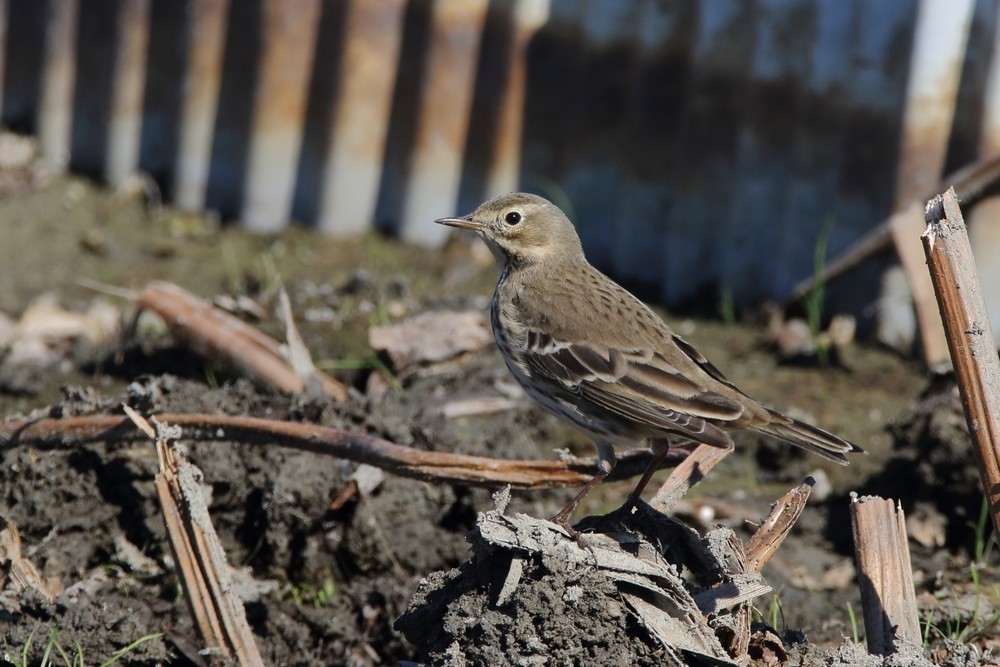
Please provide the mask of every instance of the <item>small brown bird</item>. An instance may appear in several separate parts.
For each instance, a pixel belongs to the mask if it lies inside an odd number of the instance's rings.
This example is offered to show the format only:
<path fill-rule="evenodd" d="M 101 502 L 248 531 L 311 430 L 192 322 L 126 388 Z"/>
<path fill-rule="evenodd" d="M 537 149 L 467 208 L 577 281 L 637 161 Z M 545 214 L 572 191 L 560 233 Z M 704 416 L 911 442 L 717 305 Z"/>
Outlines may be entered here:
<path fill-rule="evenodd" d="M 558 207 L 536 195 L 515 192 L 491 199 L 463 218 L 440 218 L 437 223 L 477 232 L 497 259 L 501 272 L 490 309 L 495 341 L 508 368 L 529 395 L 549 411 L 573 424 L 593 440 L 600 460 L 597 475 L 552 519 L 572 533 L 566 520 L 586 494 L 606 477 L 617 462 L 613 446 L 649 442 L 655 458 L 625 505 L 633 505 L 669 450 L 669 440 L 687 439 L 721 448 L 733 448 L 733 441 L 725 429 L 751 429 L 772 435 L 846 466 L 846 454 L 864 451 L 846 440 L 765 407 L 735 387 L 689 343 L 678 336 L 641 301 L 588 263 L 573 225 Z"/>

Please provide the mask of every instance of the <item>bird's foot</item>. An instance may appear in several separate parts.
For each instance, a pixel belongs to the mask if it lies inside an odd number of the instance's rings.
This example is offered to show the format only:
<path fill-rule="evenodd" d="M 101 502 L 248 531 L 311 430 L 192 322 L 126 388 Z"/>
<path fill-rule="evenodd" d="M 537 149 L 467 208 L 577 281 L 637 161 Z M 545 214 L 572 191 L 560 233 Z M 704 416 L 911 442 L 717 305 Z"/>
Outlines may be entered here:
<path fill-rule="evenodd" d="M 571 539 L 578 540 L 580 533 L 568 524 L 568 517 L 569 513 L 564 511 L 565 509 L 559 512 L 550 519 L 552 523 L 554 523 L 566 532 Z"/>

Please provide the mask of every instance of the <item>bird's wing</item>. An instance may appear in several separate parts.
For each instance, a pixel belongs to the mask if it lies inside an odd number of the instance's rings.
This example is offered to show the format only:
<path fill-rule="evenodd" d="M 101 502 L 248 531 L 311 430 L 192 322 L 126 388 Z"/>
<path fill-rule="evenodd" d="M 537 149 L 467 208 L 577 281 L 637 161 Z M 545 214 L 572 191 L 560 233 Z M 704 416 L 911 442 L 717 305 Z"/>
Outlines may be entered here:
<path fill-rule="evenodd" d="M 671 341 L 676 345 L 677 349 L 709 376 L 720 383 L 744 396 L 747 396 L 743 391 L 738 388 L 730 381 L 690 343 L 673 333 Z"/>
<path fill-rule="evenodd" d="M 738 401 L 705 388 L 684 374 L 662 354 L 649 350 L 626 350 L 601 344 L 561 341 L 541 332 L 528 330 L 525 362 L 531 374 L 556 383 L 594 406 L 651 429 L 681 434 L 698 441 L 725 447 L 731 446 L 731 438 L 716 425 L 737 420 L 744 415 L 744 406 Z"/>

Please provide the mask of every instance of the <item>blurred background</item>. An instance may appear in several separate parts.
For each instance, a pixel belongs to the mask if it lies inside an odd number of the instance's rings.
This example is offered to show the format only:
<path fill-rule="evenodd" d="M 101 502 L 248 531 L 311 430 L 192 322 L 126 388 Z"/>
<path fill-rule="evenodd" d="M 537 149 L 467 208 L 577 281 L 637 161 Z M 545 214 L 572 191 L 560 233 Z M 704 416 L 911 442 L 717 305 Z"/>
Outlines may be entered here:
<path fill-rule="evenodd" d="M 948 373 L 926 373 L 949 359 L 921 245 L 926 199 L 956 185 L 996 327 L 1000 321 L 1000 117 L 999 0 L 0 0 L 0 406 L 10 433 L 22 434 L 22 416 L 115 418 L 123 401 L 146 414 L 240 415 L 324 425 L 428 451 L 531 461 L 594 451 L 586 439 L 537 407 L 519 390 L 494 349 L 486 316 L 496 265 L 480 241 L 432 223 L 510 190 L 528 190 L 555 200 L 577 225 L 591 261 L 646 300 L 667 306 L 666 320 L 750 396 L 860 444 L 870 453 L 845 468 L 751 437 L 685 500 L 679 516 L 704 529 L 722 522 L 744 538 L 775 499 L 809 475 L 815 482 L 809 504 L 767 575 L 775 595 L 758 601 L 759 618 L 828 649 L 861 636 L 847 493 L 893 497 L 906 511 L 925 644 L 942 665 L 994 661 L 1000 639 L 1000 572 L 959 393 Z M 423 576 L 465 563 L 476 513 L 494 505 L 487 489 L 404 478 L 309 451 L 221 442 L 191 450 L 212 491 L 211 513 L 231 562 L 250 566 L 262 595 L 246 609 L 268 664 L 391 664 L 424 653 L 392 628 Z M 160 465 L 148 443 L 32 444 L 0 439 L 0 519 L 19 529 L 27 558 L 69 603 L 0 594 L 0 646 L 50 656 L 55 639 L 87 649 L 88 663 L 145 640 L 128 664 L 172 664 L 179 653 L 204 661 L 166 536 L 155 480 Z M 294 394 L 248 376 L 242 325 L 281 340 L 294 338 L 276 315 L 283 285 L 308 352 L 345 398 Z M 576 491 L 568 488 L 514 494 L 510 511 L 550 517 Z M 473 648 L 512 645 L 511 634 L 465 623 L 476 607 L 453 605 Z M 634 484 L 627 480 L 600 485 L 579 514 L 616 508 Z M 620 642 L 574 628 L 569 635 L 619 654 Z M 548 592 L 532 618 L 552 617 Z M 890 343 L 904 355 L 853 341 Z"/>
<path fill-rule="evenodd" d="M 37 136 L 44 156 L 55 166 L 121 186 L 138 173 L 149 175 L 165 202 L 189 211 L 209 210 L 248 229 L 271 233 L 297 223 L 324 234 L 350 236 L 376 228 L 428 247 L 441 244 L 447 231 L 431 223 L 437 217 L 467 212 L 489 196 L 517 189 L 543 194 L 563 207 L 578 226 L 591 261 L 645 297 L 681 312 L 716 315 L 787 298 L 799 282 L 821 271 L 850 247 L 863 248 L 843 275 L 825 286 L 826 311 L 853 313 L 861 329 L 905 350 L 913 347 L 916 327 L 906 281 L 884 221 L 913 201 L 922 202 L 949 183 L 946 175 L 997 152 L 1000 141 L 996 0 L 586 0 L 0 0 L 1 120 L 8 129 Z M 970 222 L 986 285 L 1000 285 L 1000 231 L 990 215 Z M 912 228 L 913 244 L 924 227 L 920 219 Z M 980 195 L 991 176 L 966 193 Z M 996 323 L 1000 297 L 991 294 Z"/>

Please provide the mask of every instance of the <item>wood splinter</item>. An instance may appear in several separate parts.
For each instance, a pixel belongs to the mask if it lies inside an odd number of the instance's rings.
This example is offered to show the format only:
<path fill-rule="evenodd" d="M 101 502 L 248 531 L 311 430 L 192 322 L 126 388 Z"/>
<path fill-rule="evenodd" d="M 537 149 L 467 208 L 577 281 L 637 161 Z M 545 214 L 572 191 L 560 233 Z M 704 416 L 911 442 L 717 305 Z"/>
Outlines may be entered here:
<path fill-rule="evenodd" d="M 949 350 L 983 486 L 994 528 L 1000 535 L 1000 361 L 967 230 L 955 191 L 952 187 L 944 194 L 929 200 L 926 211 L 927 229 L 921 237 L 947 340 Z"/>
<path fill-rule="evenodd" d="M 850 511 L 867 642 L 869 652 L 878 655 L 890 655 L 896 652 L 900 642 L 919 646 L 921 642 L 919 619 L 903 510 L 892 501 L 872 496 L 858 497 L 856 493 L 851 493 Z"/>
<path fill-rule="evenodd" d="M 155 484 L 171 549 L 189 605 L 202 638 L 211 651 L 224 658 L 234 657 L 241 667 L 253 667 L 264 664 L 247 620 L 242 602 L 236 593 L 235 577 L 213 526 L 199 481 L 201 475 L 163 435 L 166 430 L 161 421 L 156 428 L 146 419 L 128 406 L 122 407 L 138 429 L 155 441 L 160 470 L 156 476 Z"/>

